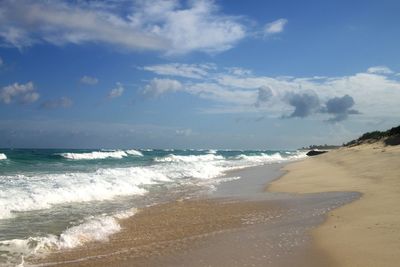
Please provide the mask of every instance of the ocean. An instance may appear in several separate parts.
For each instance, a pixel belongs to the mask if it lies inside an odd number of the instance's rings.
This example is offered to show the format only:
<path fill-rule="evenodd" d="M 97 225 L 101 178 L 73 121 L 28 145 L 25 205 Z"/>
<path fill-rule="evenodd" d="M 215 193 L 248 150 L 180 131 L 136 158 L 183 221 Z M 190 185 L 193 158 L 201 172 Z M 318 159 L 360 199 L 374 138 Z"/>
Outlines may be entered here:
<path fill-rule="evenodd" d="M 133 216 L 139 208 L 184 198 L 193 198 L 214 190 L 219 183 L 241 178 L 228 175 L 230 170 L 294 160 L 305 157 L 305 153 L 301 151 L 282 150 L 278 151 L 264 150 L 208 150 L 142 149 L 113 150 L 109 149 L 85 150 L 50 149 L 0 149 L 0 265 L 14 265 L 22 263 L 24 258 L 34 254 L 41 254 L 54 250 L 77 247 L 87 242 L 98 240 L 107 240 L 108 236 L 121 230 L 117 219 Z"/>

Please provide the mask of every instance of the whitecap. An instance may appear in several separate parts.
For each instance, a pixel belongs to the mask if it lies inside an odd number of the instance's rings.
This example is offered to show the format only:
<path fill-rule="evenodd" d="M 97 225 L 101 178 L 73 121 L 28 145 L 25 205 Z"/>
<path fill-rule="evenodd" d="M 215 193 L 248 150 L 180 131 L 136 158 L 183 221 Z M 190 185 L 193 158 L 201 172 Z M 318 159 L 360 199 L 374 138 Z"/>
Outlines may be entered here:
<path fill-rule="evenodd" d="M 129 149 L 131 150 L 126 150 L 125 152 L 130 155 L 135 156 L 143 156 L 142 152 L 138 151 L 139 150 Z"/>
<path fill-rule="evenodd" d="M 133 216 L 137 211 L 137 209 L 133 208 L 132 209 L 124 211 L 111 215 L 106 215 L 92 216 L 87 218 L 80 223 L 64 230 L 61 234 L 57 235 L 52 234 L 45 236 L 30 237 L 25 239 L 16 239 L 0 241 L 0 250 L 3 257 L 9 258 L 10 264 L 15 265 L 16 257 L 18 254 L 22 260 L 26 257 L 35 254 L 45 253 L 56 250 L 65 249 L 69 249 L 81 246 L 89 242 L 98 241 L 107 241 L 110 236 L 120 231 L 121 227 L 119 223 L 119 219 L 124 219 Z"/>
<path fill-rule="evenodd" d="M 129 168 L 114 168 L 100 169 L 91 173 L 83 173 L 45 174 L 37 174 L 32 176 L 22 175 L 0 176 L 0 219 L 13 217 L 14 213 L 18 212 L 52 208 L 54 205 L 66 203 L 110 200 L 118 196 L 141 195 L 147 192 L 142 186 L 169 181 L 167 176 L 150 168 L 140 167 L 133 167 Z"/>
<path fill-rule="evenodd" d="M 94 152 L 80 153 L 64 153 L 58 154 L 61 156 L 67 159 L 76 160 L 90 160 L 97 159 L 116 158 L 120 159 L 129 155 L 124 151 L 92 151 Z"/>

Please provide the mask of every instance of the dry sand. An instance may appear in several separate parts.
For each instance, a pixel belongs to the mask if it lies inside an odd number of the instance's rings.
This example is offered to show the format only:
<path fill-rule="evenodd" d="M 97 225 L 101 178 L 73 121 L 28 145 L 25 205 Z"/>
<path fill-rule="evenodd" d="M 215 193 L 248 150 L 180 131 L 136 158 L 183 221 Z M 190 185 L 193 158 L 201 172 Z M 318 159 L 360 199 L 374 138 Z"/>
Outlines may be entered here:
<path fill-rule="evenodd" d="M 343 148 L 299 162 L 293 163 L 284 168 L 289 172 L 280 179 L 275 181 L 268 187 L 269 191 L 300 193 L 309 193 L 333 191 L 357 191 L 363 194 L 360 199 L 352 203 L 331 211 L 327 220 L 324 224 L 313 231 L 313 236 L 317 247 L 324 250 L 332 257 L 335 266 L 363 267 L 372 266 L 400 266 L 400 146 L 386 147 L 380 143 L 376 143 L 348 148 Z"/>

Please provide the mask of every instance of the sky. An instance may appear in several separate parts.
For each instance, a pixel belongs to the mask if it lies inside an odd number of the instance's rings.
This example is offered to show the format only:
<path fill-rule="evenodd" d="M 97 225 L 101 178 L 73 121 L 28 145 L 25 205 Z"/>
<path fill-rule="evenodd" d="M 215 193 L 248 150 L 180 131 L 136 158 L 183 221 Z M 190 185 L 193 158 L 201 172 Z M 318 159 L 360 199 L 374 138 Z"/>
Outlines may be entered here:
<path fill-rule="evenodd" d="M 400 120 L 400 15 L 400 2 L 395 0 L 355 1 L 297 1 L 293 0 L 271 1 L 164 0 L 46 1 L 22 1 L 2 0 L 0 4 L 0 147 L 21 148 L 213 148 L 236 149 L 293 149 L 314 144 L 341 144 L 357 137 L 366 131 L 387 129 L 398 125 Z"/>

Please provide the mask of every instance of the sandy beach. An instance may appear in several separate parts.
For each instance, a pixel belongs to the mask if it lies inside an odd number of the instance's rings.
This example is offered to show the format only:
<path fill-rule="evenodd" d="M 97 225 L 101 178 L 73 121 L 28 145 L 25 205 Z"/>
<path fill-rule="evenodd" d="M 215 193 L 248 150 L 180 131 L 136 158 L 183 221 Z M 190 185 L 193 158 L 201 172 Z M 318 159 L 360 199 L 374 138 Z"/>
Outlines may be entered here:
<path fill-rule="evenodd" d="M 229 174 L 239 175 L 242 179 L 221 184 L 213 194 L 196 199 L 175 201 L 142 209 L 134 216 L 120 221 L 123 230 L 113 236 L 106 242 L 92 242 L 74 249 L 54 251 L 41 258 L 36 257 L 25 259 L 30 264 L 46 266 L 193 266 L 331 266 L 333 262 L 328 253 L 313 244 L 310 232 L 325 220 L 327 212 L 358 198 L 359 194 L 336 192 L 299 195 L 265 192 L 265 185 L 283 174 L 280 163 L 244 169 Z"/>
<path fill-rule="evenodd" d="M 314 243 L 318 248 L 326 252 L 332 259 L 333 266 L 398 266 L 400 258 L 400 208 L 398 204 L 400 200 L 400 146 L 384 146 L 380 142 L 335 150 L 325 154 L 286 166 L 285 170 L 289 172 L 280 179 L 275 181 L 267 189 L 271 191 L 297 193 L 309 193 L 333 191 L 357 191 L 363 194 L 360 199 L 330 212 L 327 220 L 324 224 L 313 231 Z"/>
<path fill-rule="evenodd" d="M 228 266 L 396 266 L 400 256 L 400 209 L 397 204 L 400 199 L 400 164 L 400 148 L 387 146 L 378 143 L 334 150 L 328 153 L 285 165 L 273 164 L 233 171 L 229 175 L 240 176 L 240 179 L 222 183 L 211 194 L 196 198 L 178 200 L 141 209 L 136 215 L 120 221 L 122 232 L 112 235 L 107 242 L 90 242 L 78 248 L 56 251 L 37 257 L 27 259 L 28 263 L 44 266 Z"/>

